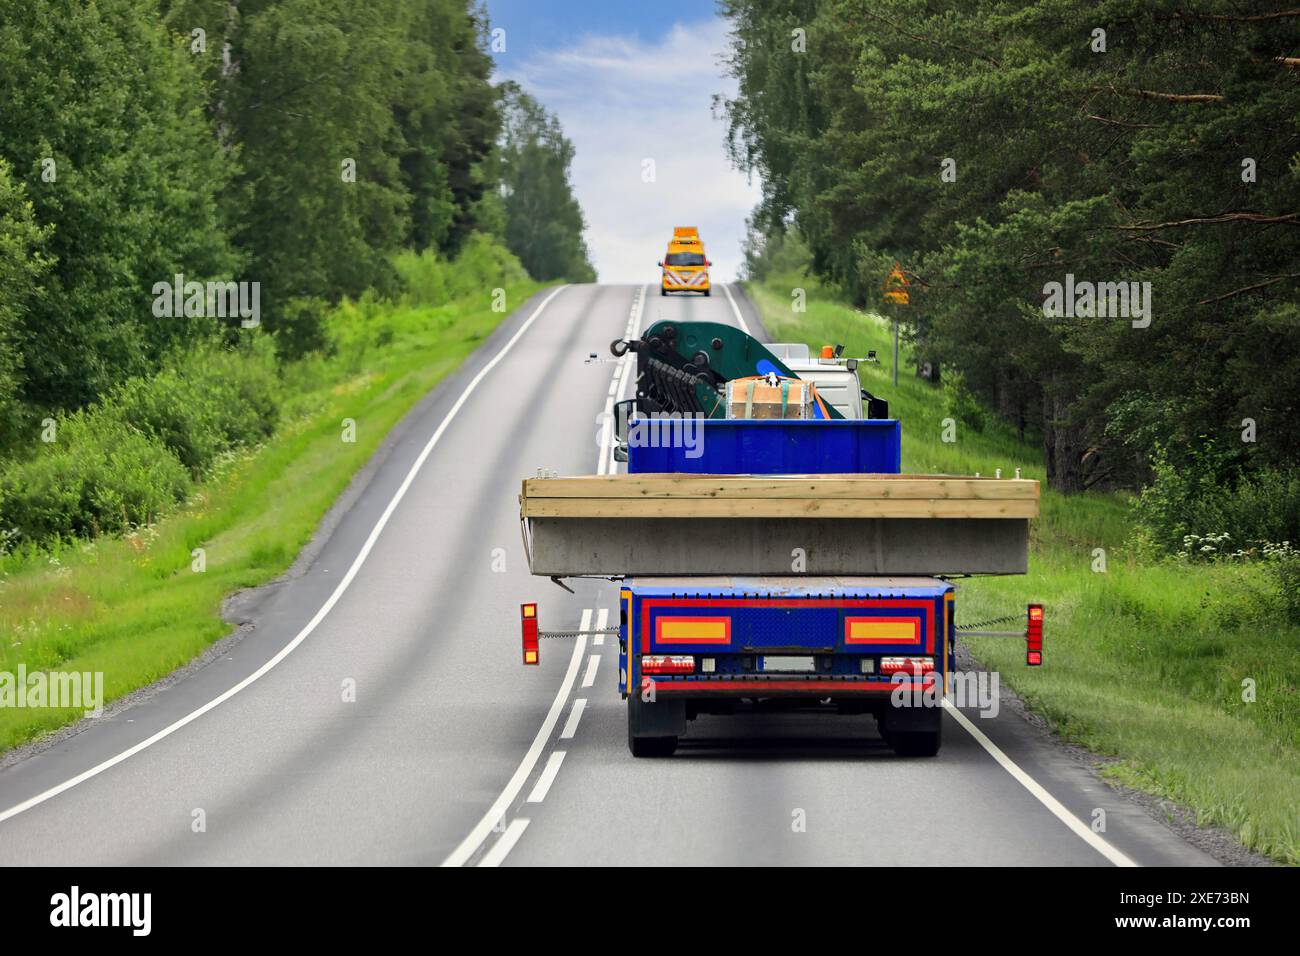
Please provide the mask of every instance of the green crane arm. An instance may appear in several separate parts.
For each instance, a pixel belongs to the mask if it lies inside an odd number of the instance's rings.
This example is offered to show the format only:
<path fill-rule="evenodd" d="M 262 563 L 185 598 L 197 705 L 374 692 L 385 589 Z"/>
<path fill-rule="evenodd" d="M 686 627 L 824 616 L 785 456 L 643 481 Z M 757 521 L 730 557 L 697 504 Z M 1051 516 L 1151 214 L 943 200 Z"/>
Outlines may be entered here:
<path fill-rule="evenodd" d="M 621 356 L 630 350 L 637 354 L 637 411 L 644 415 L 659 413 L 703 414 L 710 418 L 726 418 L 722 390 L 728 380 L 774 372 L 783 377 L 800 378 L 755 338 L 735 327 L 719 323 L 661 321 L 653 325 L 636 341 L 617 340 L 610 346 L 614 356 Z M 840 419 L 844 416 L 828 404 L 826 409 L 832 418 Z"/>

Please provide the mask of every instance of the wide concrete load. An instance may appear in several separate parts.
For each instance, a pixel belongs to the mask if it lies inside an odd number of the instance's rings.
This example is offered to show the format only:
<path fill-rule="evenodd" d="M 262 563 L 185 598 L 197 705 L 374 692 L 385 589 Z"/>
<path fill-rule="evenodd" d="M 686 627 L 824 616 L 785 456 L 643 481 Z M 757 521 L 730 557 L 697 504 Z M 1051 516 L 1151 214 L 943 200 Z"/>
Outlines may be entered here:
<path fill-rule="evenodd" d="M 701 575 L 911 575 L 1022 574 L 1027 572 L 1029 521 L 1039 514 L 1039 484 L 1035 480 L 893 474 L 718 475 L 637 473 L 563 478 L 525 479 L 519 503 L 531 573 L 552 576 Z"/>

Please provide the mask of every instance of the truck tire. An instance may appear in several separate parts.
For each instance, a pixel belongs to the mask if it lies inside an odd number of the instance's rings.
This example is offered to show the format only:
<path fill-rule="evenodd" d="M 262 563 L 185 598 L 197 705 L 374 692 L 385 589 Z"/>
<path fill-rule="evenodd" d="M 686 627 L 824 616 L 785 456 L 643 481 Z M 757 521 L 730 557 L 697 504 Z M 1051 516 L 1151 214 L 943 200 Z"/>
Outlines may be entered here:
<path fill-rule="evenodd" d="M 896 754 L 903 757 L 935 757 L 939 751 L 941 744 L 941 730 L 937 729 L 932 731 L 908 731 L 894 732 L 889 735 L 888 741 Z"/>
<path fill-rule="evenodd" d="M 661 296 L 667 296 L 667 291 L 665 288 L 661 287 Z"/>
<path fill-rule="evenodd" d="M 942 712 L 936 707 L 919 708 L 890 708 L 878 716 L 881 736 L 900 757 L 934 757 L 940 749 L 942 732 Z"/>
<path fill-rule="evenodd" d="M 677 747 L 678 737 L 634 737 L 629 734 L 629 747 L 633 756 L 639 758 L 665 758 L 671 756 Z"/>
<path fill-rule="evenodd" d="M 643 702 L 638 694 L 634 693 L 628 697 L 628 746 L 634 757 L 669 757 L 675 751 L 680 734 L 685 731 L 686 720 L 685 705 L 683 701 Z"/>
<path fill-rule="evenodd" d="M 711 289 L 706 288 L 703 293 L 705 297 L 710 297 L 711 295 Z"/>

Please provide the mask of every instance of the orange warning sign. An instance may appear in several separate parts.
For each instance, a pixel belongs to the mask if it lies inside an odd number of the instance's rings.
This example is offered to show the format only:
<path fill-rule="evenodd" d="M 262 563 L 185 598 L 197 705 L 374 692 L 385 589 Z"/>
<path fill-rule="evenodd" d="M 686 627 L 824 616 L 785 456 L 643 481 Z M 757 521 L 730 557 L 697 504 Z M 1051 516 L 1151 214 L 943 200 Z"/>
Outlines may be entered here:
<path fill-rule="evenodd" d="M 908 289 L 910 284 L 903 272 L 900 263 L 896 263 L 887 277 L 883 288 L 885 301 L 901 304 L 910 304 L 910 296 Z"/>

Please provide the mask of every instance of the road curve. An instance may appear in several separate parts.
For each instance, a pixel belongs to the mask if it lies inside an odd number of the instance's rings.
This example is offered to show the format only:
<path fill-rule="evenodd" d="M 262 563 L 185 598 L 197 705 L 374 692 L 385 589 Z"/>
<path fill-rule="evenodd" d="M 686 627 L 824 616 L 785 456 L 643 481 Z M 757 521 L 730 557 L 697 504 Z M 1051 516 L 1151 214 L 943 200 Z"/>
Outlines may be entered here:
<path fill-rule="evenodd" d="M 877 738 L 872 719 L 766 715 L 753 720 L 701 717 L 671 760 L 633 760 L 627 750 L 613 638 L 545 641 L 540 668 L 520 667 L 517 610 L 522 601 L 539 600 L 547 629 L 616 620 L 616 588 L 609 583 L 577 582 L 574 595 L 528 575 L 520 544 L 517 497 L 521 479 L 542 469 L 582 475 L 610 465 L 598 447 L 599 414 L 627 384 L 606 346 L 633 326 L 668 318 L 740 322 L 761 336 L 761 323 L 737 288 L 716 287 L 712 297 L 660 298 L 655 287 L 584 285 L 543 292 L 517 310 L 456 373 L 412 410 L 333 512 L 300 573 L 243 601 L 250 634 L 219 658 L 150 697 L 0 771 L 0 865 L 209 864 L 1079 864 L 1208 864 L 1214 862 L 1108 788 L 1006 707 L 994 720 L 966 711 L 986 742 L 946 715 L 944 751 L 934 760 L 899 759 Z M 261 672 L 236 694 L 119 762 L 104 766 Z M 1105 834 L 1081 837 L 1101 809 Z M 436 433 L 438 440 L 417 472 L 411 469 Z M 371 534 L 400 492 L 380 535 Z"/>

